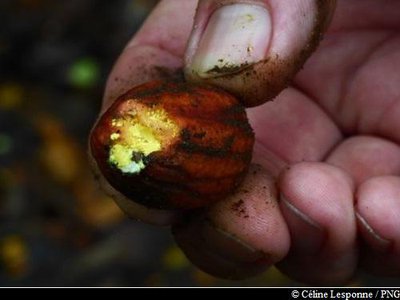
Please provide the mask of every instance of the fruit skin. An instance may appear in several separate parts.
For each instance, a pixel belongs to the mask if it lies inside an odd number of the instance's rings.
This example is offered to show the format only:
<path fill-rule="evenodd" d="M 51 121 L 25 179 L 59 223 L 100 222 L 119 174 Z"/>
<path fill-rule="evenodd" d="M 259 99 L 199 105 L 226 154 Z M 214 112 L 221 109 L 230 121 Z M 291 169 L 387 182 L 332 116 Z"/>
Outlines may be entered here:
<path fill-rule="evenodd" d="M 180 82 L 153 81 L 134 88 L 118 98 L 100 118 L 92 130 L 89 145 L 96 166 L 111 186 L 129 199 L 150 208 L 167 209 L 189 209 L 201 207 L 222 199 L 233 193 L 243 180 L 250 164 L 254 142 L 254 134 L 248 122 L 245 111 L 237 99 L 222 90 L 208 86 L 201 86 Z M 138 174 L 126 174 L 110 162 L 111 135 L 113 131 L 113 120 L 123 117 L 129 107 L 137 106 L 164 110 L 168 116 L 179 128 L 179 132 L 167 147 L 149 154 L 145 159 L 145 167 Z"/>

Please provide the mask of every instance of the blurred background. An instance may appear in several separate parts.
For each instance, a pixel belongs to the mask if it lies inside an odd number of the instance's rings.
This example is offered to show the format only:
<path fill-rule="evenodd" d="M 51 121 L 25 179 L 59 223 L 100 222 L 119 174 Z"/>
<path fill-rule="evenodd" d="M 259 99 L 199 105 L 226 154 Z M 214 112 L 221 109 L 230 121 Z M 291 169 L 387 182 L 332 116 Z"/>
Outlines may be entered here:
<path fill-rule="evenodd" d="M 126 43 L 134 33 L 157 2 L 156 0 L 73 0 L 65 1 L 43 0 L 0 0 L 0 286 L 299 286 L 274 268 L 259 277 L 239 282 L 218 280 L 193 267 L 175 245 L 167 228 L 160 228 L 128 220 L 110 198 L 99 191 L 88 166 L 86 155 L 86 146 L 88 134 L 99 110 L 104 84 L 113 63 Z M 397 285 L 398 281 L 359 275 L 351 284 L 352 286 L 375 285 Z"/>

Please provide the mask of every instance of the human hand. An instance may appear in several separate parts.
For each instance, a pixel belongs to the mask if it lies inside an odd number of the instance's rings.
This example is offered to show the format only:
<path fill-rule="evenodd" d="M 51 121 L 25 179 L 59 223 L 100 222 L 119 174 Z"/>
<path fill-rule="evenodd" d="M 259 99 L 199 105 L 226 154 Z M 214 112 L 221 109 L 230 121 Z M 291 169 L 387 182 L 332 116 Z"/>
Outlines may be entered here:
<path fill-rule="evenodd" d="M 252 167 L 247 178 L 237 194 L 200 212 L 195 212 L 182 216 L 177 212 L 148 209 L 133 202 L 129 203 L 129 214 L 144 221 L 160 224 L 174 223 L 173 232 L 177 242 L 192 262 L 211 274 L 228 278 L 244 278 L 258 273 L 274 264 L 291 277 L 304 282 L 324 284 L 342 283 L 351 278 L 359 266 L 384 275 L 400 274 L 400 201 L 400 146 L 400 86 L 400 2 L 395 0 L 338 0 L 335 15 L 323 42 L 291 84 L 273 101 L 247 111 L 257 139 Z M 222 29 L 221 40 L 211 48 L 199 48 L 197 54 L 187 52 L 184 66 L 186 43 L 190 36 L 197 0 L 163 0 L 157 7 L 121 55 L 109 77 L 105 94 L 103 110 L 118 96 L 131 87 L 155 78 L 174 76 L 175 72 L 183 67 L 201 74 L 221 56 L 233 56 L 232 60 L 238 65 L 244 58 L 227 47 L 237 37 Z M 295 0 L 285 2 L 281 0 L 245 1 L 200 1 L 196 24 L 209 17 L 208 4 L 247 2 L 267 3 L 269 16 L 257 11 L 264 20 L 263 27 L 251 28 L 258 38 L 250 58 L 250 63 L 255 63 L 270 56 L 272 50 L 277 49 L 279 58 L 287 58 L 288 64 L 269 64 L 261 77 L 245 84 L 268 83 L 277 86 L 289 75 L 283 69 L 297 68 L 295 50 L 304 48 L 311 33 L 322 29 L 313 27 L 318 11 L 313 7 L 316 2 L 323 8 L 332 10 L 327 1 Z M 237 81 L 224 87 L 239 93 L 249 87 L 238 85 Z M 227 84 L 211 73 L 211 81 L 216 84 Z M 261 87 L 258 94 L 268 94 L 268 90 Z"/>

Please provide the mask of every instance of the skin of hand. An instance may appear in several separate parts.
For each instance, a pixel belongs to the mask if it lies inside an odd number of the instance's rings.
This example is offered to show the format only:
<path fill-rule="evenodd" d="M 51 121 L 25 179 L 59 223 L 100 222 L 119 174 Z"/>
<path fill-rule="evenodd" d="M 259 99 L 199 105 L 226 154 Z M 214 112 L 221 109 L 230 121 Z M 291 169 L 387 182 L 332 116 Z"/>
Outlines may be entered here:
<path fill-rule="evenodd" d="M 172 223 L 172 231 L 177 242 L 191 261 L 205 271 L 224 278 L 239 279 L 257 274 L 274 264 L 292 279 L 311 284 L 343 284 L 350 280 L 360 267 L 376 274 L 396 276 L 400 274 L 400 14 L 400 0 L 338 0 L 334 11 L 333 0 L 328 8 L 333 17 L 322 42 L 289 86 L 273 101 L 248 109 L 248 114 L 256 135 L 254 159 L 248 176 L 237 194 L 206 209 L 182 216 L 178 212 L 150 210 L 132 202 L 131 206 L 132 216 L 146 222 L 165 225 Z M 247 0 L 237 1 L 215 0 L 165 0 L 160 2 L 121 54 L 108 79 L 103 104 L 103 112 L 116 97 L 133 86 L 155 79 L 174 76 L 177 70 L 184 68 L 189 79 L 207 81 L 241 93 L 245 88 L 206 71 L 222 57 L 231 57 L 232 63 L 253 65 L 263 60 L 275 62 L 278 57 L 287 62 L 295 62 L 299 51 L 306 46 L 308 36 L 317 29 L 313 23 L 323 0 Z M 269 63 L 259 72 L 274 75 L 262 77 L 258 85 L 287 76 L 284 71 L 296 65 Z M 254 13 L 257 19 L 247 33 L 234 27 L 242 11 Z M 234 50 L 232 40 L 242 49 L 251 49 L 250 55 Z M 263 86 L 257 95 L 269 92 Z M 246 47 L 250 31 L 251 48 Z"/>

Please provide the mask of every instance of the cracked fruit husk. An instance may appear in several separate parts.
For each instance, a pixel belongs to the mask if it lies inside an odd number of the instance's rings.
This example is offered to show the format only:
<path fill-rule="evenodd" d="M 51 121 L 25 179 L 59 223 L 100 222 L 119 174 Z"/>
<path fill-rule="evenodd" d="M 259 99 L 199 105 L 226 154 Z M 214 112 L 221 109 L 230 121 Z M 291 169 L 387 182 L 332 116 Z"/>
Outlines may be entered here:
<path fill-rule="evenodd" d="M 117 99 L 99 119 L 91 132 L 90 141 L 90 150 L 95 168 L 115 190 L 126 197 L 149 208 L 168 209 L 189 209 L 201 207 L 222 199 L 233 193 L 243 180 L 251 160 L 254 139 L 254 135 L 247 119 L 246 112 L 237 99 L 222 90 L 208 86 L 201 86 L 180 82 L 153 81 L 133 88 Z"/>

